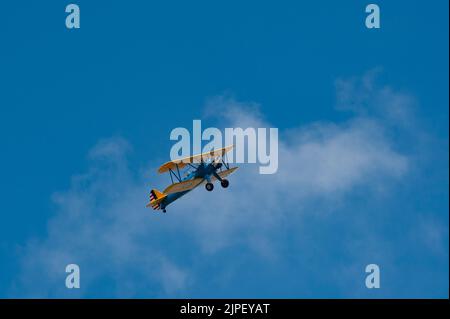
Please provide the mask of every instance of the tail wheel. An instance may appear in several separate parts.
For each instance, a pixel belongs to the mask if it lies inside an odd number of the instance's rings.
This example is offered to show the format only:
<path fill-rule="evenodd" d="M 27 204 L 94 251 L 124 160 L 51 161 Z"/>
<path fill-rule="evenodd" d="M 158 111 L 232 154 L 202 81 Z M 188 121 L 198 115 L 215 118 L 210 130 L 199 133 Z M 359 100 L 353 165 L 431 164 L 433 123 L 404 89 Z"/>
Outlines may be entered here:
<path fill-rule="evenodd" d="M 223 188 L 227 188 L 229 185 L 229 181 L 227 179 L 223 179 L 221 182 L 221 185 Z"/>
<path fill-rule="evenodd" d="M 205 187 L 207 191 L 212 191 L 214 189 L 214 185 L 212 183 L 208 182 L 209 183 L 206 183 Z"/>

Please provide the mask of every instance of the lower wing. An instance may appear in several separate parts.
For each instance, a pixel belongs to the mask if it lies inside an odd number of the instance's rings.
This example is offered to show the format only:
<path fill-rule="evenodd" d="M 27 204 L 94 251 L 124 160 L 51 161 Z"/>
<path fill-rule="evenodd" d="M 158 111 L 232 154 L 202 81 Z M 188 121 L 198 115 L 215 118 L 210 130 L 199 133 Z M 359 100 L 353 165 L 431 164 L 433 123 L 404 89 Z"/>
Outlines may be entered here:
<path fill-rule="evenodd" d="M 227 176 L 231 174 L 236 170 L 238 169 L 238 167 L 234 167 L 232 168 L 218 172 L 217 173 L 221 178 L 225 178 Z M 213 176 L 211 177 L 212 181 L 214 181 L 217 179 Z"/>
<path fill-rule="evenodd" d="M 173 184 L 167 187 L 164 191 L 164 193 L 168 194 L 172 193 L 176 193 L 190 190 L 196 187 L 203 182 L 204 178 L 196 178 L 194 179 L 185 181 L 178 183 Z"/>

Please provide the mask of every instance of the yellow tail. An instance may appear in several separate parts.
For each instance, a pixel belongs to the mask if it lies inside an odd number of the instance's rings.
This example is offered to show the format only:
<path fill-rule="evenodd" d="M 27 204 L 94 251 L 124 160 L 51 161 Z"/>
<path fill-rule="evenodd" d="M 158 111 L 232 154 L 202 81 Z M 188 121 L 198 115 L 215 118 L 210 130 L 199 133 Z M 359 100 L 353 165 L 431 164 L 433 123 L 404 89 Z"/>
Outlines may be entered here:
<path fill-rule="evenodd" d="M 161 192 L 156 189 L 152 189 L 150 193 L 150 201 L 146 206 L 146 207 L 150 207 L 150 206 L 155 210 L 160 209 L 160 204 L 167 196 L 167 194 Z"/>

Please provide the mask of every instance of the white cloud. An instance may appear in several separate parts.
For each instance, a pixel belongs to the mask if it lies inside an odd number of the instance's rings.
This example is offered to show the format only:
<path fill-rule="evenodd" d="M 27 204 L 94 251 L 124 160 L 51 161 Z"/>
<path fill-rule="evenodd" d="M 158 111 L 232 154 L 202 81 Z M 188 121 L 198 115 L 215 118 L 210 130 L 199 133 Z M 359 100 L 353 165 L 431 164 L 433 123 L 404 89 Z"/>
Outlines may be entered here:
<path fill-rule="evenodd" d="M 204 250 L 211 253 L 226 246 L 244 242 L 264 254 L 272 255 L 271 239 L 284 223 L 290 223 L 293 217 L 309 214 L 319 213 L 323 208 L 335 205 L 356 189 L 363 189 L 371 193 L 390 185 L 408 172 L 408 157 L 398 152 L 386 133 L 386 128 L 378 117 L 357 116 L 343 123 L 316 123 L 306 126 L 289 130 L 280 136 L 279 147 L 279 168 L 277 174 L 265 176 L 259 174 L 255 166 L 245 165 L 230 178 L 231 186 L 225 191 L 218 186 L 214 194 L 200 194 L 183 198 L 183 203 L 176 203 L 169 210 L 182 206 L 185 211 L 196 212 L 180 216 L 181 223 L 193 227 Z M 218 115 L 223 127 L 271 127 L 270 123 L 265 122 L 253 103 L 248 109 L 246 103 L 220 97 L 208 102 L 208 111 Z M 195 191 L 203 193 L 203 188 Z"/>
<path fill-rule="evenodd" d="M 366 73 L 361 77 L 355 77 L 343 79 L 337 79 L 335 83 L 337 104 L 336 105 L 337 109 L 343 111 L 351 111 L 361 117 L 368 117 L 382 119 L 385 126 L 389 125 L 397 127 L 403 127 L 410 128 L 415 125 L 414 111 L 416 107 L 415 99 L 409 93 L 396 90 L 389 86 L 385 85 L 380 85 L 376 82 L 382 70 L 379 67 Z"/>
<path fill-rule="evenodd" d="M 103 139 L 89 152 L 90 168 L 87 173 L 74 176 L 69 190 L 55 193 L 52 198 L 56 206 L 56 215 L 49 221 L 47 238 L 32 242 L 26 247 L 21 276 L 15 284 L 13 294 L 18 293 L 27 297 L 52 297 L 88 295 L 90 287 L 100 278 L 109 278 L 110 282 L 106 284 L 114 289 L 105 295 L 132 296 L 144 280 L 149 283 L 148 289 L 163 295 L 184 288 L 186 273 L 161 252 L 165 248 L 157 243 L 158 235 L 154 220 L 149 219 L 150 211 L 144 207 L 148 194 L 143 179 L 137 177 L 129 170 L 126 155 L 130 148 L 128 143 L 122 138 Z M 70 263 L 77 263 L 81 269 L 81 291 L 68 291 L 63 285 L 65 276 L 64 267 Z"/>
<path fill-rule="evenodd" d="M 182 296 L 194 282 L 193 269 L 179 266 L 170 255 L 168 244 L 160 238 L 195 238 L 189 254 L 197 256 L 213 255 L 230 246 L 245 247 L 268 259 L 277 259 L 277 235 L 287 225 L 301 225 L 303 216 L 322 213 L 342 204 L 349 195 L 362 190 L 370 193 L 386 188 L 406 174 L 410 163 L 408 157 L 398 151 L 390 137 L 383 112 L 361 112 L 364 102 L 380 96 L 377 103 L 384 104 L 383 99 L 394 100 L 394 116 L 403 116 L 404 98 L 385 88 L 377 90 L 369 80 L 363 79 L 362 90 L 355 90 L 356 80 L 337 82 L 339 108 L 353 97 L 357 101 L 352 118 L 342 123 L 323 122 L 286 130 L 280 135 L 279 152 L 279 172 L 273 175 L 259 175 L 256 165 L 244 165 L 230 178 L 230 187 L 224 191 L 218 184 L 211 194 L 201 187 L 169 206 L 167 215 L 156 215 L 145 207 L 149 189 L 148 175 L 137 175 L 129 168 L 126 155 L 130 148 L 129 143 L 120 138 L 102 140 L 89 152 L 90 168 L 87 173 L 75 176 L 70 189 L 54 194 L 53 199 L 57 209 L 56 214 L 49 222 L 47 238 L 31 242 L 25 250 L 21 275 L 16 284 L 15 293 L 22 294 L 24 290 L 30 296 L 67 296 L 68 292 L 62 287 L 65 264 L 78 262 L 82 272 L 81 295 L 89 295 L 89 288 L 103 278 L 113 279 L 111 296 L 133 296 L 138 290 L 153 295 Z M 269 127 L 256 103 L 248 104 L 225 98 L 217 98 L 208 102 L 207 111 L 220 117 L 220 121 L 226 127 Z M 153 187 L 162 188 L 163 179 L 153 179 Z M 34 281 L 41 276 L 38 286 Z M 152 163 L 154 172 L 158 163 Z"/>

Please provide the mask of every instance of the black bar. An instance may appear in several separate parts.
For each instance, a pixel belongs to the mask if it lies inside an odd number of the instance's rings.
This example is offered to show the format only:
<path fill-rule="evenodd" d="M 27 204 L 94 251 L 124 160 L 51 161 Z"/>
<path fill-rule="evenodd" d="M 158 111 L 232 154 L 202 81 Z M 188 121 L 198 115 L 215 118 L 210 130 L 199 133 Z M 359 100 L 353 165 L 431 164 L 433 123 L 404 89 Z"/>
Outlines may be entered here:
<path fill-rule="evenodd" d="M 134 311 L 144 314 L 142 318 L 164 318 L 153 316 L 159 314 L 167 318 L 315 318 L 319 315 L 331 313 L 333 317 L 338 314 L 355 315 L 359 318 L 378 316 L 384 318 L 394 314 L 394 308 L 402 308 L 402 318 L 410 311 L 416 315 L 421 314 L 429 318 L 432 311 L 448 310 L 449 299 L 436 300 L 426 299 L 406 300 L 393 300 L 379 299 L 369 300 L 365 299 L 353 300 L 341 300 L 333 299 L 329 300 L 311 299 L 304 300 L 294 299 L 74 299 L 70 300 L 66 299 L 2 299 L 0 303 L 0 309 L 4 311 L 6 307 L 13 308 L 14 314 L 27 310 L 52 312 L 59 313 L 61 308 L 70 309 L 70 315 L 86 315 L 85 307 L 96 308 L 104 313 L 110 311 L 117 315 L 126 315 Z M 202 309 L 206 306 L 210 307 L 214 306 L 214 310 L 210 316 L 205 313 L 182 313 L 187 305 L 192 309 Z M 226 313 L 226 309 L 231 311 L 230 305 L 241 305 L 235 313 Z M 255 305 L 268 305 L 261 308 L 265 311 L 255 313 Z M 252 314 L 249 307 L 245 307 L 245 313 L 242 309 L 242 304 L 253 305 Z"/>

